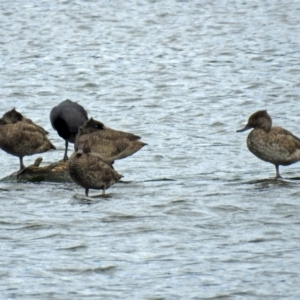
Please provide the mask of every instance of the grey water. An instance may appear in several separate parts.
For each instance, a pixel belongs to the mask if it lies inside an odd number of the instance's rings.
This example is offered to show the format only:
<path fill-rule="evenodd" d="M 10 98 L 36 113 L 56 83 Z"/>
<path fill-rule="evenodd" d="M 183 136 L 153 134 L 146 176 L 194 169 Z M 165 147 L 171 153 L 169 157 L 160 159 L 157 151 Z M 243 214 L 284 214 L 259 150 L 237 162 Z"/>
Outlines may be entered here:
<path fill-rule="evenodd" d="M 246 145 L 247 133 L 236 133 L 246 122 L 251 113 L 266 108 L 275 123 L 300 136 L 300 38 L 300 1 L 250 1 L 228 0 L 213 1 L 139 0 L 118 1 L 94 0 L 13 1 L 1 0 L 0 5 L 0 115 L 13 107 L 49 131 L 49 137 L 58 150 L 43 153 L 43 166 L 63 158 L 64 142 L 51 127 L 49 116 L 51 108 L 65 99 L 77 101 L 86 108 L 90 116 L 113 128 L 138 134 L 148 145 L 131 157 L 115 162 L 115 169 L 125 177 L 107 191 L 108 197 L 84 201 L 84 189 L 72 183 L 0 183 L 0 299 L 275 299 L 300 299 L 300 163 L 280 168 L 284 180 L 275 180 L 275 166 L 258 159 L 249 152 Z M 0 151 L 1 179 L 19 169 L 19 159 Z M 31 164 L 38 155 L 24 158 L 25 165 Z M 91 190 L 92 195 L 100 192 Z"/>

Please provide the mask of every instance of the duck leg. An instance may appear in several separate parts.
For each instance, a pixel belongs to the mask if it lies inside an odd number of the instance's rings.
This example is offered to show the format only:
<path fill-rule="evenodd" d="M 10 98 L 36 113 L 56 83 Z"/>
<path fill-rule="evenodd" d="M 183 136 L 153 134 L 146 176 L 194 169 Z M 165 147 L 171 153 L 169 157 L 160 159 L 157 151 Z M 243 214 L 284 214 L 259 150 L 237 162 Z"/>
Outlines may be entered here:
<path fill-rule="evenodd" d="M 282 177 L 279 172 L 279 165 L 275 165 L 276 171 L 276 176 L 277 180 L 278 178 L 282 178 Z"/>
<path fill-rule="evenodd" d="M 20 171 L 24 169 L 25 167 L 23 163 L 23 157 L 19 157 L 20 165 Z"/>

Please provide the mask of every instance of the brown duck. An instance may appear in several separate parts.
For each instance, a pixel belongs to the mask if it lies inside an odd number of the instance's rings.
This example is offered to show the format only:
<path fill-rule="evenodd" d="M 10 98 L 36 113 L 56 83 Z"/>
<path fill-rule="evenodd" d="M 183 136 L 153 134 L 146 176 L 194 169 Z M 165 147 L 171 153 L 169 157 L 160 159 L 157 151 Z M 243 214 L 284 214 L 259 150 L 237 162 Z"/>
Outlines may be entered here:
<path fill-rule="evenodd" d="M 248 149 L 256 156 L 262 160 L 274 164 L 276 169 L 276 178 L 281 178 L 279 171 L 279 165 L 287 166 L 300 160 L 300 139 L 292 134 L 292 133 L 280 127 L 272 126 L 272 120 L 266 110 L 256 112 L 249 117 L 248 122 L 245 127 L 237 132 L 241 132 L 253 128 L 253 129 L 248 136 L 247 141 Z"/>
<path fill-rule="evenodd" d="M 104 124 L 98 121 L 91 118 L 80 127 L 78 133 L 76 137 L 75 146 L 75 151 L 77 151 L 79 142 L 84 140 L 84 145 L 89 148 L 92 152 L 96 152 L 106 159 L 114 160 L 117 159 L 122 159 L 131 155 L 138 151 L 147 144 L 139 141 L 140 137 L 134 134 L 115 130 L 105 126 Z"/>
<path fill-rule="evenodd" d="M 47 131 L 30 120 L 24 117 L 14 109 L 4 114 L 0 121 L 0 148 L 6 152 L 12 155 L 19 157 L 20 163 L 20 170 L 24 169 L 25 167 L 23 163 L 23 157 L 26 156 L 35 154 L 45 152 L 51 149 L 55 149 L 55 147 L 50 141 L 47 136 Z"/>
<path fill-rule="evenodd" d="M 102 194 L 105 195 L 105 190 L 120 180 L 123 176 L 116 171 L 112 167 L 112 162 L 103 158 L 100 154 L 91 152 L 89 148 L 86 144 L 85 146 L 85 141 L 80 141 L 78 144 L 78 150 L 72 154 L 67 164 L 67 170 L 72 180 L 79 185 L 85 188 L 85 196 L 88 197 L 89 189 L 102 189 Z"/>
<path fill-rule="evenodd" d="M 13 124 L 19 122 L 23 122 L 32 125 L 36 126 L 36 128 L 40 130 L 42 134 L 48 134 L 48 131 L 47 131 L 38 125 L 34 123 L 31 119 L 25 117 L 19 112 L 14 108 L 13 109 L 5 113 L 4 114 L 0 120 L 0 123 L 5 124 Z"/>
<path fill-rule="evenodd" d="M 102 122 L 95 120 L 91 118 L 85 122 L 80 128 L 80 135 L 82 134 L 86 134 L 91 133 L 97 131 L 97 135 L 104 139 L 115 140 L 121 138 L 126 138 L 131 141 L 138 140 L 142 137 L 135 135 L 135 134 L 122 131 L 115 130 L 105 126 Z"/>

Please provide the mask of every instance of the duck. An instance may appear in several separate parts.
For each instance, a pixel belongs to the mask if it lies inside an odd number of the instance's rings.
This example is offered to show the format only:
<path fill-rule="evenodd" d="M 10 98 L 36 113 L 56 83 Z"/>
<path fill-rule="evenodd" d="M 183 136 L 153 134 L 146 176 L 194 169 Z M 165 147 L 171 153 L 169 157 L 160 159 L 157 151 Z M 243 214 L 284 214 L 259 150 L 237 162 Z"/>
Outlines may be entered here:
<path fill-rule="evenodd" d="M 97 135 L 104 139 L 115 140 L 121 138 L 126 138 L 131 141 L 139 140 L 141 137 L 132 133 L 116 130 L 106 126 L 101 122 L 92 118 L 90 118 L 80 127 L 80 131 L 79 134 L 86 134 L 91 133 L 97 131 Z"/>
<path fill-rule="evenodd" d="M 85 123 L 88 119 L 88 115 L 86 111 L 83 106 L 75 102 L 68 99 L 63 101 L 56 106 L 51 109 L 50 116 L 50 121 L 52 126 L 57 132 L 59 136 L 65 140 L 65 150 L 63 158 L 63 161 L 68 161 L 68 154 L 67 156 L 68 149 L 68 143 L 75 143 L 75 138 L 79 127 Z"/>
<path fill-rule="evenodd" d="M 78 149 L 72 154 L 67 163 L 67 171 L 72 181 L 83 187 L 85 190 L 85 196 L 88 197 L 89 195 L 89 189 L 98 189 L 102 190 L 102 195 L 105 195 L 105 191 L 114 184 L 120 180 L 123 176 L 116 171 L 112 166 L 112 161 L 104 158 L 98 153 L 92 152 L 88 145 L 86 145 L 85 141 L 80 141 L 78 144 Z"/>
<path fill-rule="evenodd" d="M 106 159 L 114 160 L 118 159 L 122 159 L 132 155 L 138 151 L 147 144 L 139 140 L 140 136 L 135 135 L 135 134 L 122 131 L 115 130 L 111 128 L 105 126 L 103 123 L 92 118 L 91 118 L 83 124 L 79 129 L 76 137 L 75 144 L 75 152 L 78 148 L 77 144 L 81 141 L 85 141 L 85 145 L 89 147 L 92 150 L 90 151 L 99 153 Z"/>
<path fill-rule="evenodd" d="M 50 133 L 40 126 L 36 124 L 30 119 L 25 117 L 18 111 L 14 108 L 13 109 L 4 113 L 1 119 L 0 118 L 0 122 L 2 122 L 2 124 L 13 124 L 18 122 L 22 122 L 33 125 L 44 134 L 48 134 Z"/>
<path fill-rule="evenodd" d="M 0 148 L 4 151 L 10 154 L 19 158 L 20 166 L 20 171 L 25 168 L 23 161 L 23 157 L 31 155 L 48 151 L 56 148 L 47 137 L 47 132 L 43 128 L 36 124 L 31 120 L 26 118 L 20 113 L 15 110 L 12 110 L 4 114 L 0 120 Z M 17 116 L 21 120 L 18 120 L 14 117 Z"/>
<path fill-rule="evenodd" d="M 272 118 L 267 112 L 267 110 L 261 110 L 252 114 L 249 118 L 247 123 L 244 128 L 236 131 L 241 132 L 252 129 L 247 138 L 247 147 L 255 156 L 262 160 L 275 165 L 276 173 L 276 178 L 282 178 L 282 177 L 279 171 L 279 166 L 287 166 L 297 162 L 300 160 L 300 139 L 287 130 L 277 126 L 272 126 Z"/>

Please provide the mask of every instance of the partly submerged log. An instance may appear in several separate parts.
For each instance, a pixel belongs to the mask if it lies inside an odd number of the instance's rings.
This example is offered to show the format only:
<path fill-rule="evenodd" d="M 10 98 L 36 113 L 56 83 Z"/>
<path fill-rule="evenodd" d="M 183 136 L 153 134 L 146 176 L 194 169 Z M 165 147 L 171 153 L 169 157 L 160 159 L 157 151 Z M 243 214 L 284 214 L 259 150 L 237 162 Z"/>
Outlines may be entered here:
<path fill-rule="evenodd" d="M 2 182 L 39 182 L 43 181 L 52 182 L 60 182 L 58 183 L 67 182 L 72 182 L 68 174 L 66 169 L 67 165 L 67 162 L 61 161 L 51 164 L 46 166 L 40 167 L 40 163 L 42 162 L 42 157 L 38 157 L 33 164 L 20 171 L 15 172 L 10 175 L 5 177 L 0 180 Z"/>

